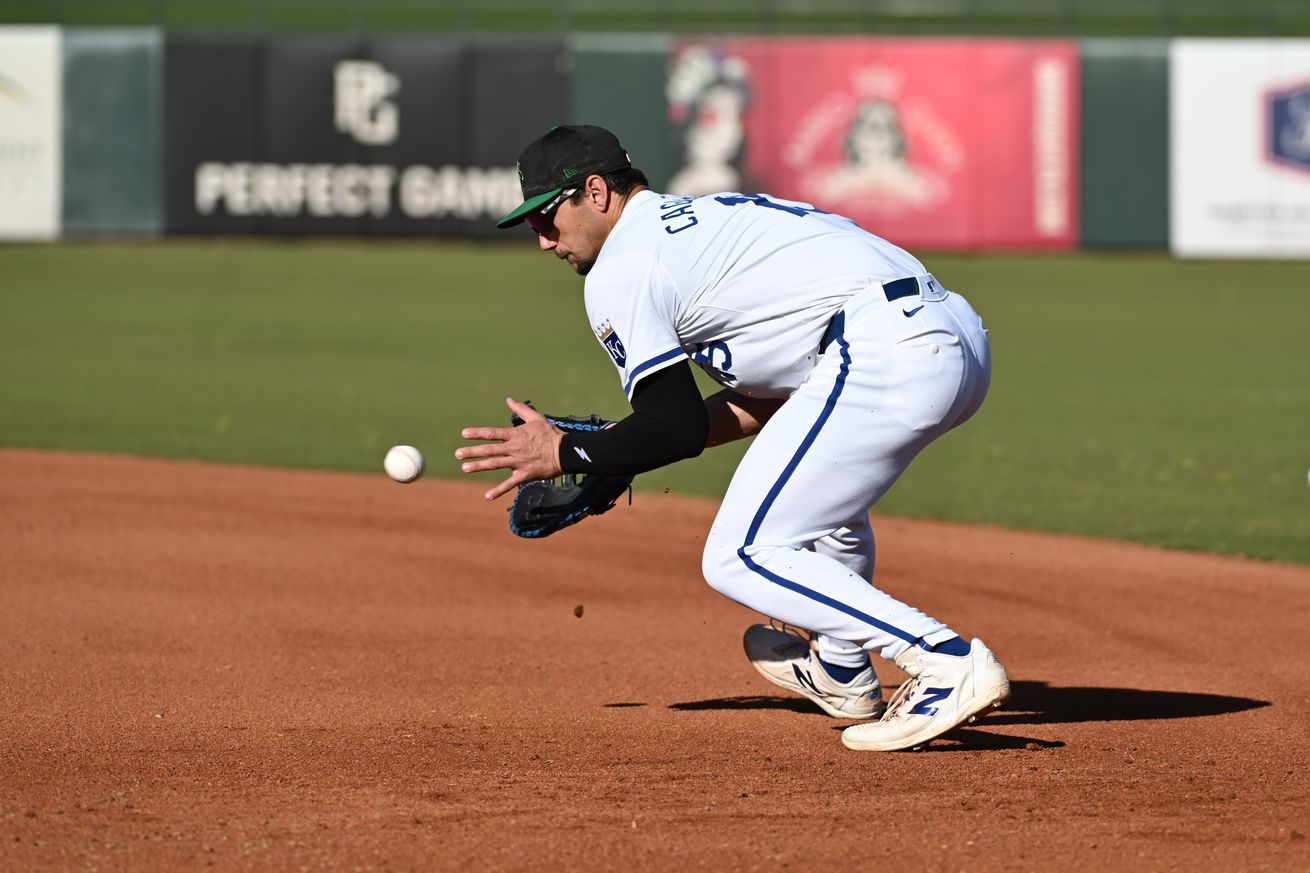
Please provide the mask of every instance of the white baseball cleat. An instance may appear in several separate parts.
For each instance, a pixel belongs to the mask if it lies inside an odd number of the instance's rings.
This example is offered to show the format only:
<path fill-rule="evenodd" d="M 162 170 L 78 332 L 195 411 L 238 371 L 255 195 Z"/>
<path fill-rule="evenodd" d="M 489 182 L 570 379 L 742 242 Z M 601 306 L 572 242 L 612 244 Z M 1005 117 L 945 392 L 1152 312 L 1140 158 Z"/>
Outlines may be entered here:
<path fill-rule="evenodd" d="M 1010 697 L 1010 687 L 1006 672 L 995 656 L 980 640 L 975 638 L 967 655 L 955 656 L 931 652 L 913 646 L 896 658 L 896 664 L 912 676 L 893 694 L 881 721 L 853 726 L 842 731 L 842 743 L 853 750 L 893 751 L 918 747 L 1000 705 Z"/>
<path fill-rule="evenodd" d="M 877 675 L 870 665 L 846 684 L 838 683 L 820 664 L 813 642 L 795 634 L 785 632 L 768 625 L 754 625 L 746 630 L 743 641 L 747 657 L 760 674 L 774 684 L 807 697 L 829 715 L 845 719 L 876 719 L 884 710 L 881 689 Z"/>

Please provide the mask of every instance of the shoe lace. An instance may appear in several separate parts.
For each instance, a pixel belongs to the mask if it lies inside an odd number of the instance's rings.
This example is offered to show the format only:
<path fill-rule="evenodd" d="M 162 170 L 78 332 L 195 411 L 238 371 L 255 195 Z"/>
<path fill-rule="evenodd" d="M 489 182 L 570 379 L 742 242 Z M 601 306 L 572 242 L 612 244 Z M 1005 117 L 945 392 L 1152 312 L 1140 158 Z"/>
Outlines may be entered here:
<path fill-rule="evenodd" d="M 814 634 L 809 630 L 795 626 L 790 625 L 782 621 L 769 617 L 769 625 L 776 630 L 793 636 L 797 636 L 806 641 L 814 641 Z"/>
<path fill-rule="evenodd" d="M 920 683 L 920 678 L 911 677 L 901 684 L 889 699 L 882 720 L 886 721 L 892 719 L 901 708 L 908 704 L 914 689 Z"/>

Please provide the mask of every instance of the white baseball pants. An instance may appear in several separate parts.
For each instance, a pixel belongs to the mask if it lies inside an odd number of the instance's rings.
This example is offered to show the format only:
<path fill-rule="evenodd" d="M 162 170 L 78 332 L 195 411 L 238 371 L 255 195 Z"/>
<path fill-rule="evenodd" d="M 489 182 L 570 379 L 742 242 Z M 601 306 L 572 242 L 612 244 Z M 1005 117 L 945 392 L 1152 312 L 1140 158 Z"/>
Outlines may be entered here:
<path fill-rule="evenodd" d="M 734 475 L 707 539 L 703 562 L 704 577 L 715 590 L 758 612 L 817 634 L 820 656 L 829 663 L 860 667 L 870 650 L 892 660 L 912 644 L 928 647 L 956 635 L 947 626 L 872 586 L 875 551 L 868 513 L 924 447 L 977 412 L 990 384 L 990 347 L 980 318 L 963 297 L 946 291 L 889 301 L 878 286 L 853 298 L 844 309 L 844 331 L 831 342 L 808 377 L 759 432 Z"/>

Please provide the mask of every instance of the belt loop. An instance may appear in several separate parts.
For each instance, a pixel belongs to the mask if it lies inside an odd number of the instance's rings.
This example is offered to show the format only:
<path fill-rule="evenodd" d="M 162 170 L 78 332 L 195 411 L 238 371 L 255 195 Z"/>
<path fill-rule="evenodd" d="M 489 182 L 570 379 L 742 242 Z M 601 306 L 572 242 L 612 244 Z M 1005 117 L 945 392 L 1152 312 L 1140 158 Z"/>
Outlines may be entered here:
<path fill-rule="evenodd" d="M 913 276 L 888 282 L 882 285 L 888 303 L 906 297 L 919 295 L 920 290 L 918 281 Z"/>

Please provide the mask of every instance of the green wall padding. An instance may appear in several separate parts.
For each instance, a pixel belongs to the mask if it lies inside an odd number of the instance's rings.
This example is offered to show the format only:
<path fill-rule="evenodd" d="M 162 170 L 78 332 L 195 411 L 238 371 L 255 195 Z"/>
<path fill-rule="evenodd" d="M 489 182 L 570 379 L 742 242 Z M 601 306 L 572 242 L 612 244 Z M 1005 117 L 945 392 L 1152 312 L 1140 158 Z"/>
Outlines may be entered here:
<path fill-rule="evenodd" d="M 597 124 L 614 131 L 630 154 L 635 166 L 645 171 L 656 190 L 661 190 L 673 172 L 669 129 L 666 119 L 665 81 L 672 40 L 666 35 L 624 35 L 578 34 L 568 40 L 573 66 L 570 85 L 571 115 L 567 122 Z"/>
<path fill-rule="evenodd" d="M 162 34 L 156 29 L 66 28 L 64 32 L 63 226 L 65 235 L 157 235 L 161 229 L 161 106 Z"/>
<path fill-rule="evenodd" d="M 1139 39 L 1081 39 L 1081 241 L 1084 246 L 1121 246 L 1166 247 L 1169 242 L 1169 44 L 1167 40 Z"/>

